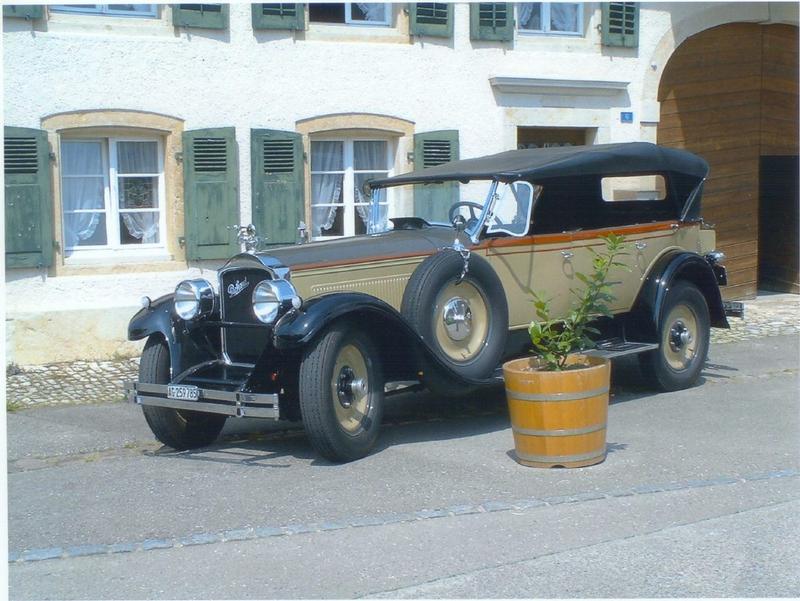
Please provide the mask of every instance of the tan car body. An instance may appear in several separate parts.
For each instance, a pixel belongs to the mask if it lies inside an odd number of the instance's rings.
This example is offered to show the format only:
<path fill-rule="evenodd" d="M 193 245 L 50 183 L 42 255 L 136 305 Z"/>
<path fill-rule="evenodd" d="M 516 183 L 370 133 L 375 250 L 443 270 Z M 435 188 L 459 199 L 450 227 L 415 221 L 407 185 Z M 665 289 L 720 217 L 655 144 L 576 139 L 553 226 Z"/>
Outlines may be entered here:
<path fill-rule="evenodd" d="M 509 307 L 509 330 L 526 328 L 535 317 L 532 305 L 532 291 L 552 299 L 553 315 L 564 316 L 569 310 L 572 300 L 569 290 L 579 285 L 574 273 L 590 273 L 592 256 L 590 249 L 602 250 L 604 243 L 601 236 L 614 232 L 624 236 L 630 250 L 623 260 L 630 269 L 615 272 L 614 301 L 610 306 L 615 314 L 631 311 L 644 279 L 659 257 L 670 251 L 690 250 L 704 255 L 714 249 L 715 235 L 713 230 L 702 230 L 699 223 L 679 224 L 676 220 L 656 223 L 559 234 L 545 234 L 515 238 L 491 238 L 471 247 L 471 251 L 487 259 L 501 280 Z M 363 255 L 357 259 L 332 260 L 310 264 L 299 264 L 292 268 L 292 281 L 300 296 L 306 299 L 334 292 L 356 292 L 368 294 L 387 303 L 399 312 L 406 284 L 416 268 L 433 250 L 419 254 L 398 253 L 395 257 L 370 254 L 371 245 L 365 240 Z M 282 258 L 283 253 L 277 251 L 275 255 Z"/>

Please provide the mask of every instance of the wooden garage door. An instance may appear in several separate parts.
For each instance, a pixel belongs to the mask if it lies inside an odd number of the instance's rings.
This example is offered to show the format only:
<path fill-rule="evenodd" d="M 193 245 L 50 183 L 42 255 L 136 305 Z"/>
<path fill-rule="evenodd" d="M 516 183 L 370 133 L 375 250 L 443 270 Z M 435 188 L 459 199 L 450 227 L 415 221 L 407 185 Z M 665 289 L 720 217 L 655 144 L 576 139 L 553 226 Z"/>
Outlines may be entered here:
<path fill-rule="evenodd" d="M 731 24 L 707 30 L 690 38 L 675 51 L 666 68 L 660 85 L 661 119 L 658 131 L 658 143 L 687 149 L 702 155 L 710 164 L 710 177 L 705 187 L 703 215 L 706 221 L 716 225 L 718 246 L 728 256 L 729 286 L 724 293 L 727 298 L 747 298 L 755 296 L 758 284 L 759 242 L 759 172 L 761 155 L 797 155 L 797 27 L 779 25 Z M 793 243 L 797 249 L 797 239 L 794 235 Z"/>

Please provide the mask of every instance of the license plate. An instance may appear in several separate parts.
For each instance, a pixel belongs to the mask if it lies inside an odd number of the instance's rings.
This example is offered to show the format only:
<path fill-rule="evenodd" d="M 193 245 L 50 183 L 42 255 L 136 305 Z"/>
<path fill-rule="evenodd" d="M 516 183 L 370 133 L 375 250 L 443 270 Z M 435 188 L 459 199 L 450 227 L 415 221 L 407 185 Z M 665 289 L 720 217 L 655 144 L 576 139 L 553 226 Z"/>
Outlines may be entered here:
<path fill-rule="evenodd" d="M 200 390 L 197 386 L 179 385 L 169 385 L 167 397 L 171 399 L 182 400 L 198 400 L 200 397 Z"/>

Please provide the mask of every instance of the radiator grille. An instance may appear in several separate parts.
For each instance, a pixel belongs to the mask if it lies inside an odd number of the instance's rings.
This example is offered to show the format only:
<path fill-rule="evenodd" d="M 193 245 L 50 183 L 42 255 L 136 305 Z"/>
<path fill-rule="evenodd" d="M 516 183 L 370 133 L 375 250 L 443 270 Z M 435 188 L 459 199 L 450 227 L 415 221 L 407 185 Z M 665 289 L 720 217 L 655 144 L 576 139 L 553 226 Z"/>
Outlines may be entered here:
<path fill-rule="evenodd" d="M 221 316 L 223 321 L 232 322 L 239 324 L 260 324 L 252 310 L 252 294 L 257 284 L 266 279 L 270 279 L 269 273 L 260 269 L 243 269 L 227 271 L 222 274 L 220 282 Z M 228 326 L 223 329 L 223 349 L 227 354 L 229 359 L 234 362 L 255 363 L 266 345 L 269 333 L 263 328 Z"/>

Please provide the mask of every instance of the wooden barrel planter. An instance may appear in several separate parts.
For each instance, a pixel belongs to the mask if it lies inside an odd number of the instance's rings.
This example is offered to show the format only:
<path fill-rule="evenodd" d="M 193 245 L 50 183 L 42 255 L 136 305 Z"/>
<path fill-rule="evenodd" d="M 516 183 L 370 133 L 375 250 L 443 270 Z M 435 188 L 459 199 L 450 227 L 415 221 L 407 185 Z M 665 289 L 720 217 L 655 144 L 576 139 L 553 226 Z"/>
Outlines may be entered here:
<path fill-rule="evenodd" d="M 523 465 L 538 467 L 584 467 L 602 462 L 606 456 L 606 430 L 610 377 L 610 362 L 606 359 L 576 355 L 568 358 L 568 365 L 589 365 L 560 371 L 539 371 L 536 357 L 513 360 L 503 365 L 504 380 L 515 444 L 516 460 Z"/>

